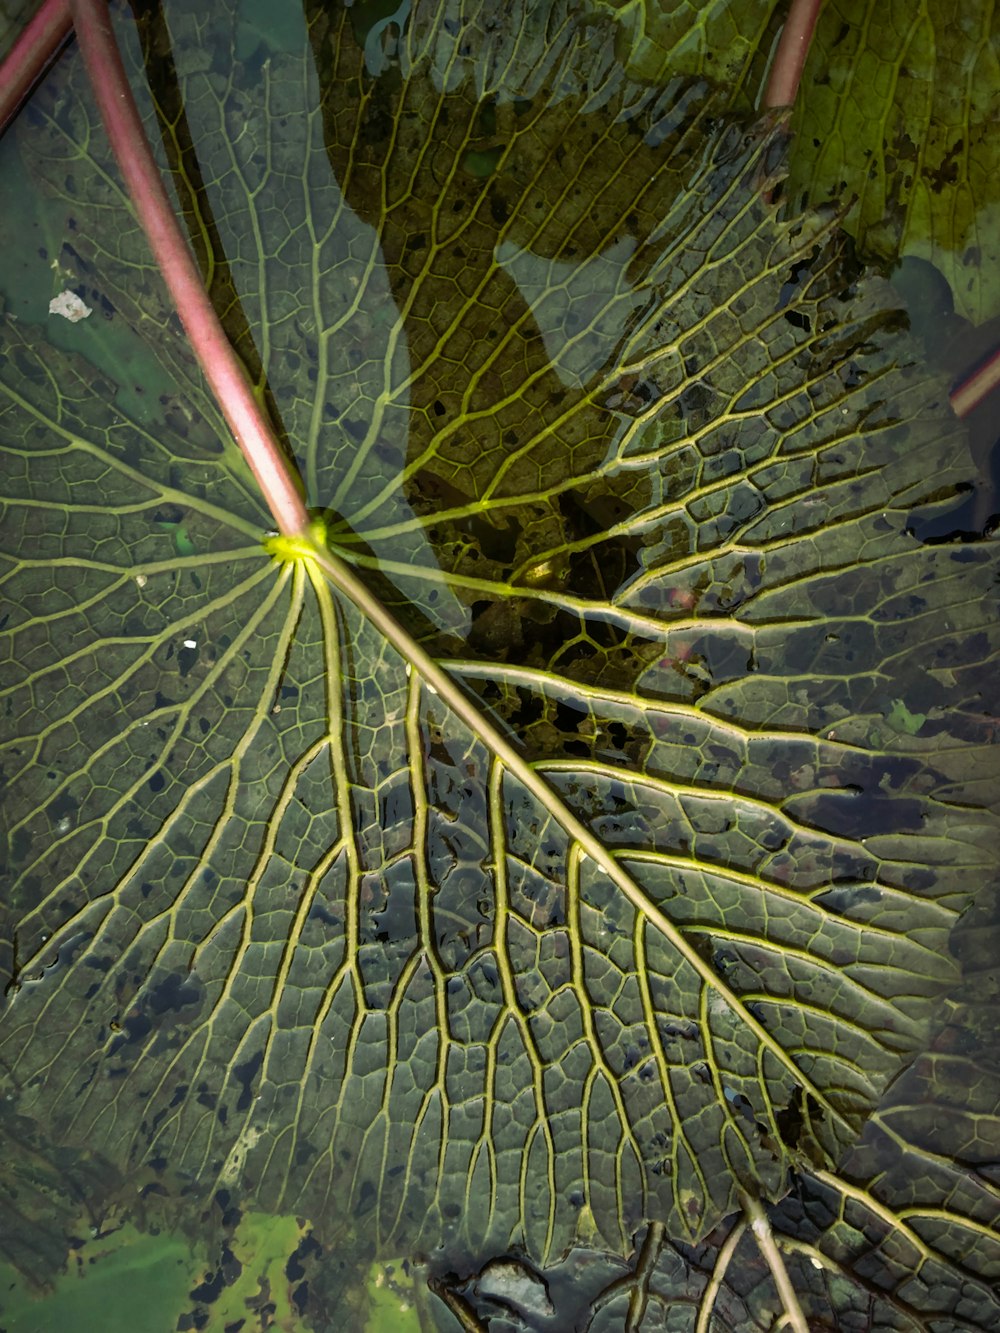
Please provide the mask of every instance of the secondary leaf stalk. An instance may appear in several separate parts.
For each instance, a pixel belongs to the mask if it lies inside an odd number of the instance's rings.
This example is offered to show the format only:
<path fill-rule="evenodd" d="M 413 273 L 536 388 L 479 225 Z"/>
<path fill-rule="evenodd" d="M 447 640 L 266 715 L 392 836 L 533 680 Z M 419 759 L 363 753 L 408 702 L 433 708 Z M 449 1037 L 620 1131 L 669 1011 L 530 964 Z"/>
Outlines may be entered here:
<path fill-rule="evenodd" d="M 949 396 L 954 412 L 960 417 L 966 416 L 979 406 L 1000 384 L 1000 348 L 996 348 L 987 360 L 953 388 Z"/>
<path fill-rule="evenodd" d="M 225 418 L 254 475 L 279 531 L 288 537 L 305 534 L 310 525 L 299 478 L 285 454 L 210 301 L 189 245 L 179 226 L 144 131 L 111 26 L 106 0 L 70 0 L 70 8 L 80 49 L 108 137 L 134 207 L 195 354 Z"/>
<path fill-rule="evenodd" d="M 794 103 L 820 9 L 822 0 L 792 0 L 787 19 L 781 33 L 762 103 L 763 109 L 790 106 Z"/>
<path fill-rule="evenodd" d="M 72 24 L 68 0 L 44 0 L 24 29 L 0 66 L 0 135 L 6 130 L 37 83 L 70 35 Z"/>

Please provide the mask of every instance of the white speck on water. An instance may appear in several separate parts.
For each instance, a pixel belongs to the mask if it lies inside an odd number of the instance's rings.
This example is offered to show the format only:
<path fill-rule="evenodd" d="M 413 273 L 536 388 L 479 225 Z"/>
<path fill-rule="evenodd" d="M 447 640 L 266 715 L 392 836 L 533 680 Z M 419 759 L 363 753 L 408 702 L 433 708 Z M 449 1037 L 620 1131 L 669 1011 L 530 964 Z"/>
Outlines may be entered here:
<path fill-rule="evenodd" d="M 92 309 L 73 291 L 66 289 L 50 300 L 49 307 L 49 314 L 61 316 L 70 322 L 75 323 L 86 318 L 92 313 Z"/>

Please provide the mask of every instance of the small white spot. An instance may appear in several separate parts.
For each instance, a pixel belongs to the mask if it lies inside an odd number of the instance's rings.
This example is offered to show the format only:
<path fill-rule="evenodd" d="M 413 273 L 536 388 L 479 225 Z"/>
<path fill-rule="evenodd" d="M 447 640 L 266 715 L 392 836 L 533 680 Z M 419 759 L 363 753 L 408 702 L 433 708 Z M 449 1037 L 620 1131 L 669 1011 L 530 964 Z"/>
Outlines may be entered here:
<path fill-rule="evenodd" d="M 408 661 L 405 665 L 405 673 L 407 678 L 411 677 L 412 671 L 412 666 Z"/>
<path fill-rule="evenodd" d="M 766 1242 L 769 1238 L 771 1229 L 768 1220 L 762 1217 L 757 1217 L 752 1220 L 751 1225 L 751 1229 L 756 1237 Z"/>
<path fill-rule="evenodd" d="M 438 692 L 434 686 L 427 682 L 426 684 L 426 688 L 429 693 L 437 697 Z"/>
<path fill-rule="evenodd" d="M 88 317 L 92 312 L 92 308 L 86 305 L 78 295 L 67 288 L 49 301 L 49 314 L 63 317 L 70 322 L 75 323 Z"/>
<path fill-rule="evenodd" d="M 137 574 L 135 577 L 135 582 L 140 589 L 146 586 L 148 580 L 146 574 Z"/>
<path fill-rule="evenodd" d="M 195 649 L 198 645 L 196 640 L 191 639 L 187 639 L 183 641 L 183 647 L 190 649 Z"/>
<path fill-rule="evenodd" d="M 57 824 L 57 833 L 64 834 L 68 832 L 71 826 L 71 819 L 67 814 L 59 820 Z"/>

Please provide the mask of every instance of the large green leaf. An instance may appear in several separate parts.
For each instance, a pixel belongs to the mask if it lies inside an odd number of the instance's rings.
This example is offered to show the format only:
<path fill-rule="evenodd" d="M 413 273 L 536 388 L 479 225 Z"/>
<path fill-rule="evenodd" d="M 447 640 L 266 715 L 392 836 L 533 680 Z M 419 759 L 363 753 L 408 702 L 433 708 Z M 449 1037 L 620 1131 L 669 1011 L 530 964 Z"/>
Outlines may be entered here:
<path fill-rule="evenodd" d="M 782 127 L 721 124 L 702 91 L 679 83 L 657 93 L 624 79 L 608 32 L 561 9 L 513 5 L 501 16 L 432 4 L 399 25 L 340 10 L 268 47 L 243 11 L 170 6 L 181 91 L 160 88 L 166 154 L 189 174 L 177 193 L 206 253 L 223 246 L 234 336 L 254 339 L 264 382 L 330 539 L 480 705 L 488 724 L 469 728 L 414 670 L 405 646 L 332 591 L 316 561 L 264 536 L 268 519 L 197 378 L 110 163 L 78 72 L 35 113 L 21 146 L 43 185 L 63 201 L 80 280 L 153 347 L 177 387 L 143 418 L 86 361 L 56 352 L 40 329 L 7 320 L 3 384 L 6 719 L 3 759 L 12 889 L 4 904 L 11 980 L 0 1045 L 16 1110 L 43 1123 L 55 1142 L 99 1150 L 123 1170 L 149 1161 L 202 1193 L 220 1184 L 263 1205 L 368 1236 L 386 1253 L 441 1245 L 483 1255 L 518 1241 L 542 1260 L 582 1235 L 624 1252 L 647 1219 L 678 1240 L 704 1237 L 748 1190 L 780 1199 L 794 1165 L 831 1172 L 901 1068 L 924 1046 L 938 995 L 956 978 L 947 937 L 990 863 L 996 826 L 980 810 L 989 768 L 981 679 L 998 630 L 984 610 L 989 554 L 920 546 L 913 508 L 949 496 L 969 467 L 940 385 L 921 370 L 882 282 L 853 272 L 822 215 L 781 223 L 768 197 L 781 166 Z M 503 757 L 494 726 L 516 737 L 522 760 Z"/>

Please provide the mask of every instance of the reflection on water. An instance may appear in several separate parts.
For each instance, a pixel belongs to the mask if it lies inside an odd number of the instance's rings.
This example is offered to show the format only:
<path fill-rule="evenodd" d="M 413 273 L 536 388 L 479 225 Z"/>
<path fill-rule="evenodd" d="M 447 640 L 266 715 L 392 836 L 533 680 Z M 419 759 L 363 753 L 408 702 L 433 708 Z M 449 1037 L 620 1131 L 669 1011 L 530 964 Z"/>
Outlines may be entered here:
<path fill-rule="evenodd" d="M 919 340 L 930 363 L 957 384 L 1000 342 L 1000 319 L 994 319 L 977 328 L 955 313 L 951 290 L 943 275 L 928 261 L 906 255 L 892 275 L 893 284 L 905 301 L 913 332 Z M 1000 515 L 1000 432 L 997 427 L 998 391 L 994 391 L 966 418 L 976 474 L 970 481 L 965 499 L 948 506 L 945 512 L 923 517 L 917 512 L 912 521 L 913 532 L 923 541 L 974 541 L 992 532 Z"/>

